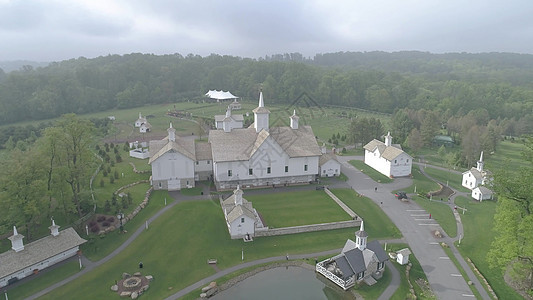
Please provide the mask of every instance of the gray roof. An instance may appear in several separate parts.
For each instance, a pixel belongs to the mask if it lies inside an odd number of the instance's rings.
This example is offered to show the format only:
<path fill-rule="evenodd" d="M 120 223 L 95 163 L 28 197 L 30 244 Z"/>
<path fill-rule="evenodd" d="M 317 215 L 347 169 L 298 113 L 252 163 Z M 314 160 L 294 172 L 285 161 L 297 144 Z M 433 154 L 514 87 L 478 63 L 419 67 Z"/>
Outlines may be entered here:
<path fill-rule="evenodd" d="M 475 188 L 479 189 L 481 194 L 488 195 L 492 195 L 492 191 L 486 187 L 484 186 L 479 186 Z"/>
<path fill-rule="evenodd" d="M 382 247 L 380 243 L 376 240 L 375 240 L 368 243 L 367 244 L 367 248 L 372 251 L 373 251 L 377 258 L 379 262 L 383 262 L 387 260 L 388 260 L 388 256 L 384 249 Z"/>
<path fill-rule="evenodd" d="M 255 214 L 243 205 L 237 205 L 228 213 L 227 218 L 229 223 L 230 223 L 244 215 L 247 216 L 253 220 L 255 220 Z"/>
<path fill-rule="evenodd" d="M 328 161 L 333 160 L 337 162 L 338 164 L 338 161 L 336 155 L 332 153 L 321 154 L 319 161 L 319 165 L 321 166 L 328 162 Z"/>
<path fill-rule="evenodd" d="M 354 273 L 357 274 L 366 270 L 365 262 L 364 259 L 363 254 L 360 250 L 356 248 L 348 251 L 343 254 L 346 258 Z"/>
<path fill-rule="evenodd" d="M 343 275 L 338 277 L 340 277 L 344 280 L 348 279 L 350 276 L 354 275 L 354 273 L 347 260 L 345 256 L 339 256 L 339 257 L 335 259 L 336 264 L 339 269 L 341 270 L 342 274 Z"/>
<path fill-rule="evenodd" d="M 470 172 L 474 178 L 478 179 L 482 179 L 483 177 L 483 175 L 477 168 L 473 167 L 469 170 L 462 173 L 465 174 L 466 174 Z"/>
<path fill-rule="evenodd" d="M 244 119 L 243 115 L 241 114 L 237 114 L 233 115 L 233 114 L 229 117 L 231 118 L 235 121 L 241 121 L 241 123 Z M 215 115 L 215 121 L 217 122 L 219 122 L 223 121 L 226 117 L 226 115 Z"/>
<path fill-rule="evenodd" d="M 395 144 L 391 146 L 387 146 L 382 142 L 376 139 L 375 139 L 370 142 L 366 144 L 363 148 L 371 152 L 374 152 L 377 148 L 381 156 L 389 161 L 393 160 L 394 159 L 400 155 L 405 152 L 401 149 Z"/>
<path fill-rule="evenodd" d="M 212 156 L 211 147 L 210 143 L 202 142 L 195 142 L 195 150 L 196 160 L 200 161 L 201 160 L 212 160 Z"/>
<path fill-rule="evenodd" d="M 80 237 L 73 228 L 68 228 L 59 232 L 59 235 L 55 236 L 50 235 L 30 243 L 24 246 L 24 250 L 17 252 L 10 250 L 0 254 L 0 278 L 2 278 L 47 259 L 58 254 L 76 247 L 86 242 L 86 240 Z"/>
<path fill-rule="evenodd" d="M 168 152 L 176 152 L 180 153 L 194 161 L 196 160 L 195 149 L 194 141 L 189 139 L 184 139 L 177 136 L 175 137 L 175 141 L 170 141 L 167 136 L 162 140 L 150 141 L 149 150 L 150 148 L 150 158 L 148 163 L 150 164 L 164 154 Z"/>
<path fill-rule="evenodd" d="M 261 145 L 270 138 L 276 143 L 291 157 L 321 156 L 321 152 L 316 140 L 313 132 L 310 126 L 302 126 L 298 129 L 292 129 L 289 127 L 276 127 L 272 128 L 268 131 L 262 130 L 258 134 L 254 128 L 242 128 L 234 129 L 230 132 L 226 132 L 219 130 L 211 130 L 209 133 L 209 141 L 212 147 L 213 159 L 216 162 L 231 161 L 248 161 Z"/>

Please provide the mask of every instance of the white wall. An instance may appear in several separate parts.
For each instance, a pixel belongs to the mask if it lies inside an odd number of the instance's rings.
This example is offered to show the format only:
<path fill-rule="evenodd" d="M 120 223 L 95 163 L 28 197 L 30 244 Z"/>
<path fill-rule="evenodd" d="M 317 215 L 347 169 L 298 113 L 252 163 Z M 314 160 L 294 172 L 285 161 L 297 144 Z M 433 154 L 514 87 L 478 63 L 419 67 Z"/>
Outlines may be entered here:
<path fill-rule="evenodd" d="M 391 170 L 390 173 L 393 177 L 399 177 L 408 176 L 411 174 L 412 164 L 412 159 L 408 154 L 404 153 L 402 153 L 393 160 L 390 163 Z"/>
<path fill-rule="evenodd" d="M 185 178 L 194 178 L 194 162 L 190 158 L 186 157 L 180 153 L 173 153 L 167 152 L 155 160 L 152 164 L 152 179 L 156 180 L 180 179 Z"/>
<path fill-rule="evenodd" d="M 323 164 L 320 168 L 320 176 L 323 177 L 328 177 L 339 176 L 341 167 L 340 163 L 332 159 Z"/>
<path fill-rule="evenodd" d="M 375 152 L 371 152 L 367 150 L 365 150 L 365 157 L 364 162 L 368 165 L 373 168 L 377 171 L 388 177 L 390 177 L 391 173 L 390 174 L 391 170 L 390 162 L 380 156 L 378 150 L 377 152 L 377 148 Z"/>
<path fill-rule="evenodd" d="M 247 234 L 250 234 L 253 238 L 254 234 L 255 226 L 254 227 L 255 220 L 252 219 L 245 215 L 242 215 L 242 216 L 236 219 L 232 222 L 229 225 L 230 234 L 231 238 L 239 238 L 243 237 Z M 241 222 L 241 218 L 244 218 L 244 223 Z"/>
<path fill-rule="evenodd" d="M 475 176 L 469 171 L 464 174 L 463 173 L 462 185 L 467 188 L 471 190 L 475 188 L 482 183 L 481 182 L 481 181 L 476 180 Z"/>
<path fill-rule="evenodd" d="M 259 148 L 249 160 L 245 161 L 219 162 L 215 164 L 214 173 L 215 181 L 221 182 L 251 180 L 258 179 L 262 181 L 262 185 L 267 184 L 280 184 L 284 183 L 280 178 L 289 177 L 289 182 L 291 177 L 308 176 L 308 175 L 315 176 L 319 171 L 319 156 L 307 157 L 300 157 L 290 158 L 270 136 Z M 228 170 L 232 170 L 232 176 L 228 177 Z M 272 173 L 266 173 L 269 166 Z M 249 173 L 249 169 L 253 170 L 252 176 Z M 288 172 L 285 172 L 285 166 L 288 166 Z M 307 171 L 304 170 L 304 165 L 307 165 Z"/>

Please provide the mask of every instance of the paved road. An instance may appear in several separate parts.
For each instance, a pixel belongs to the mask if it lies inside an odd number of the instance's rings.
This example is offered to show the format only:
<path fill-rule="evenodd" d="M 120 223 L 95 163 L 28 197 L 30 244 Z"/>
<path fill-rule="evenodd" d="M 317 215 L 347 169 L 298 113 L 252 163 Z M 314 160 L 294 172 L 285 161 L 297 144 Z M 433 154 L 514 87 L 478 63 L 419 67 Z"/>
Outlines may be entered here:
<path fill-rule="evenodd" d="M 370 198 L 377 204 L 381 206 L 384 211 L 400 230 L 425 272 L 431 287 L 438 299 L 468 299 L 474 297 L 466 282 L 453 263 L 444 252 L 439 243 L 444 241 L 452 245 L 452 251 L 460 261 L 464 261 L 453 246 L 452 239 L 448 238 L 439 239 L 432 234 L 436 230 L 444 232 L 440 226 L 434 220 L 429 218 L 429 214 L 412 201 L 406 202 L 399 201 L 393 196 L 392 191 L 411 186 L 411 180 L 406 178 L 396 178 L 393 183 L 385 184 L 377 183 L 347 162 L 353 159 L 359 159 L 363 157 L 337 157 L 342 165 L 342 172 L 349 178 L 348 183 L 357 192 Z M 463 267 L 484 299 L 490 299 L 488 295 L 475 276 L 468 274 L 470 267 Z M 377 193 L 374 187 L 378 188 Z"/>

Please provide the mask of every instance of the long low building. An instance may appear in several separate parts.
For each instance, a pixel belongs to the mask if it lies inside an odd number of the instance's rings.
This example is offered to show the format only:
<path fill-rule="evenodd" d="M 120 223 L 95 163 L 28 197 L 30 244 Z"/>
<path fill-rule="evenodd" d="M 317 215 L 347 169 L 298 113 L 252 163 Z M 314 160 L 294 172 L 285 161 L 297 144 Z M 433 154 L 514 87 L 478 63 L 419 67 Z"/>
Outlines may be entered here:
<path fill-rule="evenodd" d="M 12 244 L 12 249 L 4 253 L 0 254 L 0 288 L 19 280 L 57 263 L 67 259 L 77 254 L 79 250 L 79 246 L 87 241 L 80 237 L 72 227 L 59 232 L 59 227 L 52 219 L 52 226 L 50 226 L 51 234 L 45 237 L 25 245 L 23 243 L 24 236 L 18 233 L 16 227 L 13 228 L 14 235 L 9 238 Z"/>

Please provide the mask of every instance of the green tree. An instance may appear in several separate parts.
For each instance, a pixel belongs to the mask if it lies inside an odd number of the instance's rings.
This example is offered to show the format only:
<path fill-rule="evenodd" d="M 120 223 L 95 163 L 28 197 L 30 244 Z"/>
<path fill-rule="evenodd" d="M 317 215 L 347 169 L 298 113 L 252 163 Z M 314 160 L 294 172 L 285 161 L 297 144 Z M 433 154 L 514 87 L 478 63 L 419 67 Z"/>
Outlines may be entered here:
<path fill-rule="evenodd" d="M 10 158 L 4 162 L 0 179 L 0 207 L 2 223 L 12 225 L 24 226 L 26 230 L 26 236 L 28 240 L 32 239 L 34 230 L 41 222 L 48 212 L 48 200 L 46 196 L 46 183 L 43 162 L 35 158 L 37 155 L 37 149 L 31 149 L 26 151 L 14 150 L 10 153 Z"/>
<path fill-rule="evenodd" d="M 414 124 L 404 110 L 397 110 L 393 115 L 391 123 L 392 125 L 391 132 L 394 136 L 396 142 L 400 144 L 404 144 L 409 134 L 414 127 Z"/>
<path fill-rule="evenodd" d="M 53 163 L 56 164 L 57 172 L 69 186 L 73 203 L 79 216 L 83 216 L 80 194 L 82 190 L 88 188 L 90 174 L 95 162 L 95 158 L 91 150 L 93 139 L 93 126 L 91 122 L 80 118 L 73 114 L 68 114 L 59 119 L 53 129 L 45 132 L 45 138 L 50 140 L 55 139 L 56 159 Z"/>
<path fill-rule="evenodd" d="M 520 170 L 505 170 L 496 174 L 494 182 L 494 186 L 498 196 L 498 206 L 494 217 L 495 221 L 494 228 L 496 235 L 487 256 L 490 266 L 496 268 L 509 269 L 511 277 L 525 287 L 528 293 L 533 289 L 533 234 L 533 195 L 530 190 L 533 185 L 533 138 L 529 138 L 528 145 L 528 150 L 523 154 L 526 161 Z"/>
<path fill-rule="evenodd" d="M 380 139 L 383 134 L 384 130 L 383 126 L 380 120 L 372 117 L 358 117 L 353 119 L 349 126 L 347 137 L 348 142 L 354 143 L 357 147 L 358 144 L 365 145 L 373 139 Z"/>
<path fill-rule="evenodd" d="M 424 144 L 420 133 L 417 128 L 413 128 L 411 131 L 411 132 L 408 137 L 407 142 L 408 146 L 414 151 L 416 152 L 422 148 Z"/>

